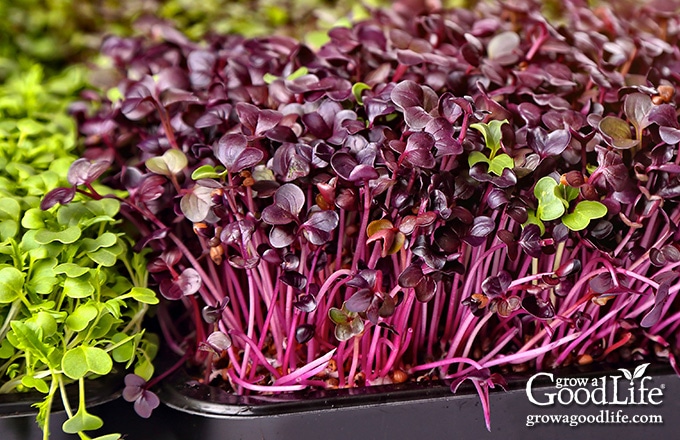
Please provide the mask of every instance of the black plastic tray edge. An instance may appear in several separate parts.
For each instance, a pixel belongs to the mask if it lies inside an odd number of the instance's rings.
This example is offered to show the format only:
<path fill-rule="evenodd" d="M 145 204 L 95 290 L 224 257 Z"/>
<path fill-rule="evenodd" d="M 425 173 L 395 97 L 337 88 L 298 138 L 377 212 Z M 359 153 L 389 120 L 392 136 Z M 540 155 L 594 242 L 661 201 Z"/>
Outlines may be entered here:
<path fill-rule="evenodd" d="M 124 373 L 115 371 L 107 375 L 89 379 L 86 380 L 86 400 L 88 407 L 100 405 L 114 400 L 120 396 L 122 391 Z M 44 399 L 44 394 L 32 391 L 30 392 L 16 392 L 4 394 L 0 394 L 0 418 L 11 417 L 17 417 L 33 415 L 37 415 L 38 411 L 32 405 Z M 76 404 L 79 396 L 79 392 L 77 383 L 73 383 L 66 386 L 66 393 L 72 405 Z M 64 410 L 63 404 L 58 390 L 53 401 L 52 412 L 59 412 Z"/>
<path fill-rule="evenodd" d="M 164 381 L 156 390 L 162 402 L 169 407 L 186 413 L 216 418 L 235 418 L 239 419 L 265 417 L 294 413 L 321 411 L 347 407 L 371 406 L 392 403 L 396 404 L 419 400 L 436 399 L 457 399 L 473 397 L 479 399 L 476 390 L 469 381 L 463 383 L 456 394 L 451 393 L 450 381 L 432 381 L 421 383 L 410 383 L 364 387 L 351 389 L 323 390 L 304 393 L 284 393 L 276 395 L 266 395 L 238 396 L 217 387 L 197 383 L 183 370 L 179 370 Z M 568 368 L 550 371 L 557 377 L 593 377 L 608 373 L 619 374 L 615 368 L 622 367 L 629 368 L 637 365 L 599 365 L 582 368 Z M 507 393 L 523 392 L 530 375 L 519 375 L 508 378 Z M 655 363 L 648 368 L 647 373 L 657 376 L 676 375 L 669 364 Z M 545 380 L 536 380 L 536 387 L 547 387 L 551 384 Z M 490 392 L 503 392 L 498 386 Z"/>

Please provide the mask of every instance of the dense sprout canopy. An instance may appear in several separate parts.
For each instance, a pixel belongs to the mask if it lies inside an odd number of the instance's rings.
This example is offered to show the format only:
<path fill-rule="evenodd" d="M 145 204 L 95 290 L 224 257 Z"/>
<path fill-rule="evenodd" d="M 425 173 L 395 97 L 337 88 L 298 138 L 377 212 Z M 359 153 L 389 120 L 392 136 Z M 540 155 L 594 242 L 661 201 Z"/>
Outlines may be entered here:
<path fill-rule="evenodd" d="M 621 11 L 566 2 L 555 18 L 545 19 L 530 2 L 480 3 L 474 10 L 426 11 L 419 15 L 380 10 L 353 27 L 331 29 L 329 42 L 316 51 L 293 39 L 277 36 L 249 39 L 233 35 L 212 37 L 199 45 L 159 23 L 154 39 L 109 37 L 101 48 L 115 66 L 106 76 L 120 79 L 104 93 L 87 95 L 92 105 L 75 107 L 88 159 L 106 160 L 108 185 L 129 191 L 127 212 L 141 234 L 138 247 L 150 246 L 158 257 L 150 266 L 163 295 L 173 300 L 196 294 L 222 316 L 201 331 L 211 332 L 214 324 L 233 338 L 214 353 L 223 359 L 214 366 L 235 390 L 285 391 L 325 382 L 327 386 L 388 382 L 397 369 L 415 376 L 469 377 L 490 388 L 496 379 L 486 368 L 506 372 L 602 361 L 672 358 L 677 354 L 677 280 L 680 178 L 677 100 L 679 21 L 667 4 L 648 3 Z M 332 354 L 337 370 L 327 366 Z"/>

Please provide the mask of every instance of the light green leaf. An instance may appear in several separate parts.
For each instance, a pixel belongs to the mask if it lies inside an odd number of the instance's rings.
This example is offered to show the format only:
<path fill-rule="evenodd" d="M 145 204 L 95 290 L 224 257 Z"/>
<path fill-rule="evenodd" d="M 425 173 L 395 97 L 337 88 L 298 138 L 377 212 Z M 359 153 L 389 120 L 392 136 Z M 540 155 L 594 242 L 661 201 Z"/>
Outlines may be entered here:
<path fill-rule="evenodd" d="M 64 281 L 63 292 L 66 296 L 73 298 L 85 298 L 90 296 L 94 293 L 95 289 L 90 280 L 88 275 L 83 276 L 75 278 L 68 278 Z"/>
<path fill-rule="evenodd" d="M 86 254 L 88 257 L 97 264 L 102 266 L 109 267 L 114 266 L 119 256 L 125 249 L 118 243 L 113 246 L 106 248 L 101 248 L 94 252 Z"/>
<path fill-rule="evenodd" d="M 105 337 L 109 332 L 114 325 L 120 323 L 121 321 L 116 319 L 110 314 L 108 309 L 105 308 L 105 313 L 100 317 L 95 326 L 91 331 L 90 335 L 92 339 L 96 340 Z"/>
<path fill-rule="evenodd" d="M 31 136 L 35 135 L 39 133 L 44 130 L 44 125 L 39 123 L 32 119 L 24 118 L 17 121 L 17 127 L 19 131 L 26 135 Z"/>
<path fill-rule="evenodd" d="M 277 80 L 279 77 L 274 75 L 270 73 L 265 73 L 263 76 L 263 80 L 266 84 L 270 84 Z"/>
<path fill-rule="evenodd" d="M 497 175 L 498 176 L 502 175 L 504 169 L 512 169 L 514 166 L 514 161 L 509 155 L 505 154 L 501 154 L 492 159 L 489 168 L 489 172 Z"/>
<path fill-rule="evenodd" d="M 21 221 L 22 226 L 27 229 L 38 229 L 45 228 L 44 218 L 44 214 L 42 210 L 38 208 L 31 208 L 25 212 L 23 217 Z"/>
<path fill-rule="evenodd" d="M 80 247 L 81 250 L 89 253 L 94 252 L 102 248 L 108 248 L 116 244 L 118 240 L 117 235 L 111 232 L 106 232 L 95 239 L 90 238 L 86 238 L 82 239 Z"/>
<path fill-rule="evenodd" d="M 9 359 L 14 354 L 15 350 L 15 349 L 12 345 L 7 339 L 3 339 L 0 343 L 0 359 Z"/>
<path fill-rule="evenodd" d="M 534 189 L 534 193 L 539 202 L 537 212 L 537 216 L 543 221 L 549 221 L 558 219 L 565 213 L 565 207 L 560 198 L 556 196 L 555 189 L 558 184 L 554 179 L 549 176 L 545 176 L 537 182 Z"/>
<path fill-rule="evenodd" d="M 159 300 L 156 295 L 154 291 L 148 288 L 138 287 L 133 287 L 129 293 L 129 295 L 137 301 L 143 303 L 152 305 L 154 304 L 158 304 Z"/>
<path fill-rule="evenodd" d="M 493 120 L 488 123 L 479 123 L 471 124 L 470 127 L 481 132 L 485 140 L 486 146 L 492 151 L 490 156 L 492 159 L 500 148 L 500 144 L 502 137 L 501 126 L 509 122 L 506 120 L 501 121 Z"/>
<path fill-rule="evenodd" d="M 101 375 L 109 374 L 113 366 L 112 358 L 103 349 L 96 347 L 78 346 L 66 352 L 62 359 L 62 369 L 67 376 L 72 379 L 78 379 L 83 377 L 89 372 Z"/>
<path fill-rule="evenodd" d="M 42 333 L 42 341 L 50 337 L 57 332 L 58 326 L 56 319 L 49 313 L 44 311 L 40 311 L 25 321 L 35 329 L 40 328 Z"/>
<path fill-rule="evenodd" d="M 603 217 L 607 214 L 607 210 L 606 206 L 599 202 L 595 201 L 582 201 L 576 205 L 573 212 L 565 215 L 562 219 L 563 224 L 573 231 L 579 231 L 584 229 L 587 227 L 591 220 Z"/>
<path fill-rule="evenodd" d="M 16 237 L 19 231 L 19 224 L 17 221 L 10 219 L 0 221 L 0 242 L 3 242 L 12 238 Z"/>
<path fill-rule="evenodd" d="M 304 66 L 302 66 L 295 71 L 289 75 L 288 75 L 286 79 L 290 81 L 292 81 L 303 76 L 308 74 L 308 68 Z"/>
<path fill-rule="evenodd" d="M 124 301 L 117 298 L 113 298 L 105 302 L 104 305 L 109 312 L 117 319 L 121 317 L 121 307 L 125 305 Z"/>
<path fill-rule="evenodd" d="M 85 203 L 86 208 L 94 214 L 94 216 L 103 216 L 113 218 L 119 213 L 120 209 L 120 202 L 112 198 L 106 197 L 99 200 L 90 200 Z"/>
<path fill-rule="evenodd" d="M 65 244 L 70 244 L 75 242 L 81 237 L 81 230 L 76 226 L 71 226 L 62 231 L 52 231 L 45 229 L 38 230 L 35 236 L 35 241 L 40 244 L 47 244 L 56 241 Z"/>
<path fill-rule="evenodd" d="M 134 367 L 134 373 L 139 376 L 148 381 L 153 377 L 154 367 L 152 363 L 145 358 L 144 358 Z"/>
<path fill-rule="evenodd" d="M 129 336 L 124 333 L 116 333 L 112 338 L 112 342 L 115 344 L 123 342 L 120 346 L 116 347 L 111 353 L 113 358 L 116 362 L 123 363 L 128 362 L 134 356 L 135 352 L 135 345 L 134 341 L 135 335 Z"/>
<path fill-rule="evenodd" d="M 0 198 L 0 219 L 12 219 L 18 222 L 20 218 L 21 209 L 19 203 L 16 199 L 10 198 Z"/>
<path fill-rule="evenodd" d="M 371 90 L 371 86 L 362 82 L 356 82 L 352 87 L 352 92 L 356 100 L 356 101 L 359 105 L 363 105 L 362 95 L 364 90 Z"/>
<path fill-rule="evenodd" d="M 80 265 L 72 263 L 62 263 L 54 268 L 54 274 L 65 274 L 67 277 L 74 278 L 80 277 L 85 274 L 89 272 L 89 268 L 80 266 Z"/>
<path fill-rule="evenodd" d="M 22 377 L 21 383 L 26 387 L 33 388 L 42 393 L 46 395 L 49 391 L 49 388 L 46 382 L 42 379 L 27 375 Z"/>
<path fill-rule="evenodd" d="M 79 306 L 68 316 L 65 322 L 66 326 L 77 332 L 83 331 L 89 324 L 92 321 L 97 317 L 99 312 L 97 307 L 91 303 L 87 303 Z"/>
<path fill-rule="evenodd" d="M 24 281 L 24 273 L 13 267 L 7 267 L 0 269 L 0 303 L 5 304 L 10 303 L 19 298 L 22 292 Z"/>
<path fill-rule="evenodd" d="M 120 440 L 123 438 L 121 434 L 117 433 L 111 433 L 113 434 L 108 434 L 91 439 L 92 440 Z"/>
<path fill-rule="evenodd" d="M 88 413 L 83 405 L 72 417 L 63 423 L 62 429 L 65 433 L 72 434 L 76 434 L 82 431 L 87 431 L 96 430 L 102 427 L 103 423 L 102 419 L 94 415 Z"/>
<path fill-rule="evenodd" d="M 490 162 L 488 158 L 482 153 L 478 151 L 474 151 L 469 154 L 468 159 L 468 165 L 471 167 L 478 163 L 483 162 L 489 164 Z"/>
<path fill-rule="evenodd" d="M 180 150 L 173 148 L 166 151 L 162 156 L 151 158 L 146 161 L 146 166 L 151 172 L 169 177 L 182 171 L 186 167 L 188 163 L 186 155 Z"/>
<path fill-rule="evenodd" d="M 203 165 L 198 168 L 192 172 L 191 178 L 194 180 L 217 178 L 221 175 L 217 173 L 214 167 L 210 165 Z"/>
<path fill-rule="evenodd" d="M 27 323 L 19 321 L 12 321 L 10 324 L 14 333 L 7 334 L 8 338 L 12 334 L 15 341 L 10 340 L 16 348 L 26 351 L 29 351 L 39 359 L 50 366 L 49 358 L 50 354 L 54 351 L 54 347 L 50 347 L 43 343 L 41 339 L 40 331 L 31 327 Z"/>

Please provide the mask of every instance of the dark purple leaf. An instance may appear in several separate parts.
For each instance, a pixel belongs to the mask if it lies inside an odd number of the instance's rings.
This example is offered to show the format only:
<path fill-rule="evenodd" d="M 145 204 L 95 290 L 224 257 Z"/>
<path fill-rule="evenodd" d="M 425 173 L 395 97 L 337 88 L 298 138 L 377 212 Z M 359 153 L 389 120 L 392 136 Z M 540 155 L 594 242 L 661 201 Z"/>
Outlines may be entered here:
<path fill-rule="evenodd" d="M 291 184 L 285 184 L 278 189 L 274 195 L 274 205 L 266 206 L 262 213 L 262 220 L 267 223 L 273 225 L 284 225 L 298 220 L 298 216 L 305 202 L 305 196 L 303 192 L 297 185 Z"/>
<path fill-rule="evenodd" d="M 290 182 L 308 175 L 310 171 L 310 161 L 298 152 L 295 144 L 291 143 L 285 143 L 276 149 L 272 162 L 272 169 L 276 175 L 286 182 Z"/>
<path fill-rule="evenodd" d="M 432 278 L 428 276 L 424 276 L 419 283 L 415 286 L 414 290 L 416 298 L 419 302 L 425 303 L 430 301 L 435 296 L 437 289 L 437 284 Z"/>
<path fill-rule="evenodd" d="M 484 216 L 479 216 L 474 219 L 472 226 L 469 230 L 467 235 L 462 239 L 472 246 L 480 246 L 490 234 L 494 231 L 496 226 L 494 221 L 490 217 Z"/>
<path fill-rule="evenodd" d="M 350 154 L 343 151 L 335 153 L 331 158 L 331 162 L 330 163 L 333 169 L 337 174 L 340 177 L 345 180 L 349 181 L 353 170 L 358 165 L 358 161 Z"/>
<path fill-rule="evenodd" d="M 147 203 L 162 197 L 165 191 L 164 185 L 167 181 L 166 177 L 156 174 L 146 174 L 143 178 L 134 194 L 134 199 L 141 203 Z"/>
<path fill-rule="evenodd" d="M 549 301 L 545 301 L 534 295 L 527 295 L 522 301 L 522 307 L 530 314 L 537 318 L 542 319 L 550 319 L 554 317 L 555 313 L 554 309 L 552 305 Z"/>
<path fill-rule="evenodd" d="M 281 282 L 291 287 L 298 291 L 301 291 L 305 289 L 307 285 L 307 278 L 298 272 L 287 270 L 279 277 Z"/>
<path fill-rule="evenodd" d="M 412 288 L 419 284 L 423 278 L 424 275 L 420 266 L 412 264 L 405 269 L 400 275 L 398 281 L 399 286 L 406 288 Z"/>
<path fill-rule="evenodd" d="M 543 157 L 560 155 L 567 147 L 571 140 L 571 136 L 569 130 L 557 130 L 547 133 L 542 127 L 536 127 L 527 131 L 527 142 L 530 147 L 543 158 Z"/>
<path fill-rule="evenodd" d="M 426 133 L 419 132 L 413 134 L 408 138 L 406 148 L 400 159 L 414 167 L 429 169 L 434 167 L 436 163 L 434 157 L 431 152 L 431 150 L 434 145 L 434 140 L 432 136 Z"/>
<path fill-rule="evenodd" d="M 247 135 L 261 135 L 268 130 L 274 127 L 283 119 L 283 115 L 279 112 L 267 109 L 262 110 L 252 104 L 241 102 L 236 105 L 236 111 L 243 127 L 247 129 L 245 133 Z"/>
<path fill-rule="evenodd" d="M 581 271 L 581 262 L 577 259 L 573 259 L 563 264 L 554 272 L 557 277 L 563 278 Z"/>
<path fill-rule="evenodd" d="M 161 294 L 168 299 L 173 300 L 180 299 L 178 298 L 196 293 L 200 289 L 201 283 L 201 279 L 196 270 L 192 268 L 186 268 L 178 278 L 174 280 L 167 279 L 160 283 Z"/>
<path fill-rule="evenodd" d="M 56 188 L 47 193 L 41 201 L 40 206 L 41 210 L 47 210 L 59 203 L 63 205 L 70 203 L 73 199 L 76 193 L 76 187 L 62 188 Z"/>
<path fill-rule="evenodd" d="M 225 299 L 213 306 L 208 305 L 202 308 L 202 316 L 205 322 L 209 324 L 213 324 L 220 320 L 223 312 L 229 302 L 229 298 L 227 296 Z"/>
<path fill-rule="evenodd" d="M 305 223 L 301 227 L 304 237 L 311 243 L 318 246 L 325 244 L 331 237 L 331 232 L 337 228 L 339 220 L 338 214 L 334 211 L 318 211 L 311 214 Z"/>
<path fill-rule="evenodd" d="M 403 110 L 414 106 L 423 107 L 424 95 L 422 87 L 413 81 L 402 81 L 394 87 L 390 96 L 392 101 Z"/>
<path fill-rule="evenodd" d="M 365 288 L 358 291 L 349 299 L 345 302 L 345 306 L 348 311 L 353 312 L 365 312 L 368 308 L 372 301 L 374 296 L 372 289 Z"/>
<path fill-rule="evenodd" d="M 589 281 L 589 285 L 592 290 L 596 293 L 602 294 L 607 292 L 611 290 L 614 286 L 614 284 L 611 275 L 607 272 L 598 275 L 594 277 Z"/>
<path fill-rule="evenodd" d="M 484 293 L 490 298 L 502 295 L 506 293 L 512 281 L 512 277 L 508 272 L 504 271 L 500 271 L 497 275 L 488 277 L 483 281 L 481 286 Z"/>
<path fill-rule="evenodd" d="M 670 283 L 662 283 L 657 290 L 655 297 L 654 307 L 645 315 L 641 321 L 640 325 L 644 328 L 649 328 L 653 326 L 660 320 L 664 305 L 669 293 Z"/>
<path fill-rule="evenodd" d="M 293 302 L 293 306 L 297 309 L 303 312 L 310 313 L 317 309 L 317 305 L 316 300 L 314 296 L 310 294 L 303 294 L 298 297 L 296 301 Z"/>
<path fill-rule="evenodd" d="M 292 244 L 295 239 L 295 229 L 289 225 L 284 225 L 280 226 L 274 226 L 271 230 L 269 236 L 269 240 L 272 247 L 277 248 L 283 248 Z"/>
<path fill-rule="evenodd" d="M 135 252 L 139 252 L 148 245 L 151 241 L 156 240 L 160 240 L 164 239 L 169 231 L 169 228 L 164 228 L 162 229 L 158 229 L 149 234 L 145 236 L 137 242 L 133 248 Z"/>
<path fill-rule="evenodd" d="M 259 163 L 264 158 L 264 153 L 260 150 L 256 148 L 248 147 L 248 143 L 246 137 L 240 134 L 227 134 L 220 139 L 214 148 L 215 157 L 222 163 L 229 172 L 234 173 L 238 173 Z"/>
<path fill-rule="evenodd" d="M 296 341 L 300 344 L 304 344 L 309 341 L 314 337 L 315 333 L 315 326 L 312 324 L 302 324 L 297 327 L 295 331 L 295 337 Z"/>

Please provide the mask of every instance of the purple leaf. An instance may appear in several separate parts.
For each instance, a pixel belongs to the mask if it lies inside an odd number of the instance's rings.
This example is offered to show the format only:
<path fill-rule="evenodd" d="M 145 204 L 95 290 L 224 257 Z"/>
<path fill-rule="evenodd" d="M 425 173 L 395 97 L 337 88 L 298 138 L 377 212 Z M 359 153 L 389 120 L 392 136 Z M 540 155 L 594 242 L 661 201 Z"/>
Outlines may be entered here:
<path fill-rule="evenodd" d="M 74 187 L 64 188 L 56 188 L 47 193 L 39 205 L 42 210 L 47 210 L 59 203 L 63 205 L 70 203 L 73 199 L 76 193 L 76 188 Z"/>
<path fill-rule="evenodd" d="M 147 203 L 162 197 L 165 191 L 164 185 L 167 181 L 166 177 L 156 174 L 149 174 L 145 175 L 134 193 L 134 199 L 138 202 L 143 203 Z"/>
<path fill-rule="evenodd" d="M 358 166 L 358 162 L 352 155 L 347 152 L 343 151 L 339 151 L 332 156 L 330 163 L 333 169 L 338 176 L 345 180 L 350 181 L 350 177 L 354 168 Z"/>
<path fill-rule="evenodd" d="M 303 236 L 311 243 L 318 246 L 322 245 L 329 241 L 331 237 L 331 232 L 337 228 L 339 221 L 338 214 L 334 211 L 318 211 L 310 214 L 309 218 L 307 220 L 301 227 Z"/>
<path fill-rule="evenodd" d="M 274 205 L 270 205 L 265 208 L 262 213 L 262 220 L 267 223 L 273 225 L 284 225 L 296 221 L 301 210 L 305 202 L 305 196 L 303 192 L 297 185 L 291 184 L 285 184 L 278 189 L 274 195 Z"/>
<path fill-rule="evenodd" d="M 542 127 L 537 127 L 527 131 L 527 142 L 530 147 L 543 158 L 549 156 L 556 156 L 561 154 L 567 147 L 571 140 L 571 136 L 569 130 L 557 130 L 547 133 Z"/>
<path fill-rule="evenodd" d="M 200 185 L 195 185 L 192 190 L 183 196 L 180 202 L 180 208 L 185 217 L 194 223 L 204 221 L 209 214 L 212 204 L 212 193 L 215 188 L 212 188 Z"/>
<path fill-rule="evenodd" d="M 415 82 L 407 80 L 408 81 L 403 81 L 396 85 L 392 91 L 390 96 L 392 101 L 403 110 L 411 107 L 423 105 L 424 95 L 422 87 Z"/>
<path fill-rule="evenodd" d="M 146 380 L 139 376 L 135 374 L 130 373 L 125 376 L 124 380 L 125 386 L 122 395 L 125 400 L 129 402 L 133 402 L 139 398 L 144 390 L 144 388 L 146 385 Z"/>
<path fill-rule="evenodd" d="M 300 291 L 304 290 L 307 285 L 307 278 L 298 272 L 287 270 L 279 277 L 280 281 L 289 286 L 294 288 L 295 290 Z"/>
<path fill-rule="evenodd" d="M 76 186 L 86 184 L 90 184 L 105 172 L 110 167 L 111 163 L 107 161 L 91 161 L 85 158 L 80 158 L 73 162 L 68 170 L 67 179 L 70 184 Z"/>
<path fill-rule="evenodd" d="M 314 337 L 315 333 L 315 326 L 312 324 L 302 324 L 297 327 L 295 331 L 295 337 L 296 341 L 300 344 L 304 344 L 309 341 Z"/>
<path fill-rule="evenodd" d="M 653 308 L 645 315 L 641 321 L 640 325 L 645 328 L 649 328 L 655 325 L 660 319 L 663 311 L 663 307 L 669 294 L 670 283 L 662 283 L 657 290 L 655 297 L 655 302 Z"/>
<path fill-rule="evenodd" d="M 285 143 L 277 148 L 272 159 L 272 169 L 277 176 L 280 176 L 283 181 L 290 182 L 308 175 L 310 171 L 310 161 L 300 154 L 297 149 L 295 144 L 291 143 Z"/>
<path fill-rule="evenodd" d="M 406 288 L 412 288 L 419 284 L 423 278 L 424 275 L 420 266 L 412 264 L 405 269 L 400 275 L 398 281 L 399 286 Z"/>
<path fill-rule="evenodd" d="M 153 410 L 159 406 L 160 401 L 156 394 L 148 390 L 144 390 L 141 394 L 135 401 L 133 406 L 135 411 L 140 417 L 145 418 L 149 418 L 151 415 Z"/>
<path fill-rule="evenodd" d="M 295 229 L 289 225 L 285 225 L 281 226 L 274 226 L 271 230 L 269 236 L 269 240 L 272 247 L 277 248 L 283 248 L 293 243 L 295 239 Z"/>
<path fill-rule="evenodd" d="M 472 246 L 480 246 L 490 234 L 494 231 L 496 226 L 494 221 L 490 217 L 484 216 L 479 216 L 474 219 L 473 224 L 468 233 L 468 235 L 462 239 Z"/>
<path fill-rule="evenodd" d="M 640 133 L 651 123 L 648 119 L 648 116 L 653 107 L 653 103 L 649 95 L 640 93 L 631 93 L 625 97 L 624 106 L 624 111 L 629 121 L 635 128 L 638 133 Z"/>
<path fill-rule="evenodd" d="M 520 245 L 528 255 L 534 258 L 539 258 L 541 254 L 542 249 L 540 235 L 540 229 L 538 225 L 530 224 L 525 226 L 520 236 L 519 243 Z"/>
<path fill-rule="evenodd" d="M 420 282 L 415 286 L 414 290 L 416 298 L 419 302 L 425 303 L 430 301 L 435 296 L 437 289 L 437 284 L 432 278 L 428 276 L 424 276 Z"/>
<path fill-rule="evenodd" d="M 299 295 L 298 300 L 293 302 L 293 306 L 297 309 L 303 312 L 310 313 L 317 309 L 317 305 L 316 300 L 314 296 L 310 294 Z"/>
<path fill-rule="evenodd" d="M 345 306 L 348 311 L 353 312 L 365 312 L 368 308 L 372 301 L 374 297 L 373 290 L 366 288 L 358 291 L 349 299 L 345 302 Z"/>
<path fill-rule="evenodd" d="M 221 331 L 215 331 L 207 337 L 206 342 L 213 350 L 219 354 L 223 351 L 228 350 L 232 345 L 232 340 L 228 335 Z"/>
<path fill-rule="evenodd" d="M 509 273 L 504 271 L 500 271 L 497 275 L 488 277 L 483 281 L 481 286 L 483 291 L 487 296 L 491 298 L 505 294 L 510 285 L 512 281 L 512 277 Z"/>
<path fill-rule="evenodd" d="M 238 173 L 259 163 L 263 159 L 264 154 L 260 149 L 249 147 L 246 137 L 240 134 L 227 134 L 220 139 L 214 148 L 215 156 L 225 167 L 231 173 Z"/>
<path fill-rule="evenodd" d="M 550 319 L 555 316 L 555 312 L 553 307 L 550 301 L 545 301 L 541 299 L 534 295 L 527 295 L 522 301 L 522 307 L 530 314 L 537 318 L 542 319 Z"/>

